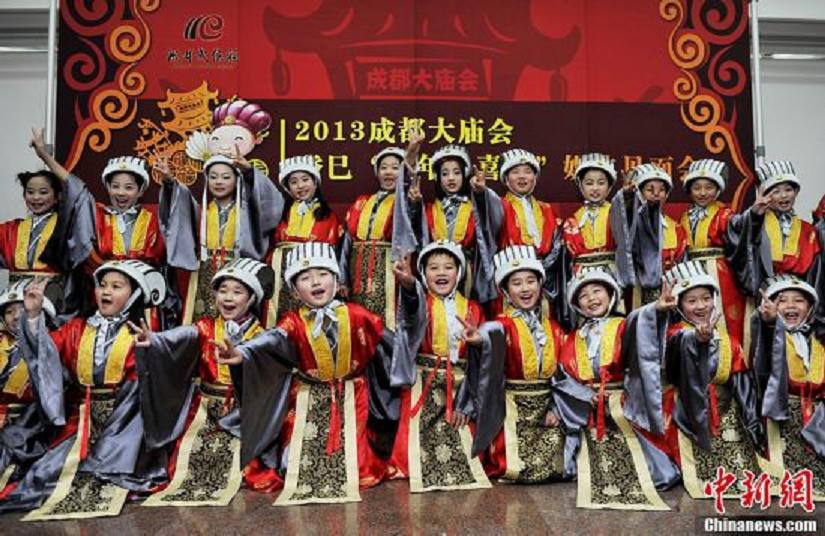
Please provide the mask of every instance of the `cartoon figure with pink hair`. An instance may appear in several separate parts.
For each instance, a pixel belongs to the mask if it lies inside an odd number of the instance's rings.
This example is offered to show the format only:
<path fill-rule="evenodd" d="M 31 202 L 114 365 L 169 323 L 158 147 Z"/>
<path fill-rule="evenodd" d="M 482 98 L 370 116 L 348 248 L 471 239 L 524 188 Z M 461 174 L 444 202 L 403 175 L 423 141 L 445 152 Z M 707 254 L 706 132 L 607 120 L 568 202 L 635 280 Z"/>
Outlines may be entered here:
<path fill-rule="evenodd" d="M 247 156 L 268 135 L 268 131 L 272 123 L 272 116 L 257 104 L 233 97 L 219 106 L 213 111 L 212 120 L 212 131 L 207 133 L 200 131 L 193 133 L 187 143 L 187 153 L 191 158 L 204 162 L 213 156 L 218 155 L 232 157 L 238 152 L 242 156 Z"/>

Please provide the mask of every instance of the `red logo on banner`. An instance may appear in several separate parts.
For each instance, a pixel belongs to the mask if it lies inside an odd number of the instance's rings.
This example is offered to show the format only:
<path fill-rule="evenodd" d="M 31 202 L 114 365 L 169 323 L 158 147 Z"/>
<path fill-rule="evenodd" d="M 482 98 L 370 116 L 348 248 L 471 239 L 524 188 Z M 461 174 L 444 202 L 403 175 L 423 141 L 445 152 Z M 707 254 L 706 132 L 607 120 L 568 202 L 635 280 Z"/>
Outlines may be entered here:
<path fill-rule="evenodd" d="M 187 23 L 184 30 L 184 38 L 189 41 L 201 40 L 206 41 L 214 41 L 221 38 L 224 25 L 224 21 L 223 17 L 217 14 L 206 14 L 197 16 L 190 19 Z"/>

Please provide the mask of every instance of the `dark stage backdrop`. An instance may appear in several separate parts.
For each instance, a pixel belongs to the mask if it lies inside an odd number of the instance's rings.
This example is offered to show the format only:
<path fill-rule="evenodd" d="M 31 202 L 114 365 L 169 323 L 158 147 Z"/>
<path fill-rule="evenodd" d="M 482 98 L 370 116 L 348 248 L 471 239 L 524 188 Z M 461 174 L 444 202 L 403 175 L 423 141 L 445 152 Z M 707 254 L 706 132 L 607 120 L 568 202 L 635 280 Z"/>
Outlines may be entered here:
<path fill-rule="evenodd" d="M 428 155 L 444 143 L 466 144 L 479 166 L 496 172 L 501 151 L 520 146 L 539 154 L 544 165 L 536 196 L 557 203 L 564 215 L 578 202 L 576 187 L 569 180 L 580 152 L 609 152 L 625 170 L 641 162 L 657 162 L 678 178 L 694 158 L 715 157 L 731 165 L 731 184 L 723 198 L 740 207 L 754 179 L 748 6 L 745 0 L 514 0 L 393 0 L 210 0 L 188 1 L 155 0 L 63 1 L 61 9 L 57 142 L 57 156 L 102 195 L 99 175 L 109 157 L 135 153 L 151 161 L 168 155 L 180 179 L 199 191 L 199 162 L 186 155 L 186 142 L 194 132 L 211 132 L 213 109 L 234 97 L 258 104 L 272 116 L 271 128 L 247 156 L 276 177 L 279 160 L 285 156 L 314 153 L 323 165 L 325 194 L 339 210 L 376 186 L 369 159 L 385 145 L 405 145 L 409 125 L 422 125 L 427 135 L 422 164 L 428 167 Z M 670 210 L 679 210 L 687 197 L 678 186 Z M 155 202 L 156 194 L 150 190 L 146 202 Z"/>

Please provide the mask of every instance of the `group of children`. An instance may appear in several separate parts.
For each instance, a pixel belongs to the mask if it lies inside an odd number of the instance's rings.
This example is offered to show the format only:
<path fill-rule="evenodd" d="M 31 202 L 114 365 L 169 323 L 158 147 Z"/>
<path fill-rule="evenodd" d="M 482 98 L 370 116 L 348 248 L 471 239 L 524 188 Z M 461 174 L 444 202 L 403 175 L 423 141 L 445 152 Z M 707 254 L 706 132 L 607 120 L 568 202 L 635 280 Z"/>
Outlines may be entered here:
<path fill-rule="evenodd" d="M 68 172 L 47 153 L 41 132 L 34 132 L 31 145 L 48 169 L 19 175 L 29 216 L 0 225 L 0 255 L 11 280 L 0 301 L 0 512 L 28 510 L 25 521 L 117 515 L 130 498 L 146 506 L 227 505 L 241 487 L 277 494 L 276 505 L 359 501 L 359 491 L 390 479 L 408 479 L 411 492 L 485 488 L 494 480 L 535 483 L 577 479 L 579 507 L 668 510 L 657 491 L 682 483 L 698 499 L 721 466 L 742 480 L 747 471 L 781 477 L 810 469 L 815 500 L 825 497 L 825 334 L 822 330 L 822 220 L 815 227 L 793 213 L 800 184 L 789 162 L 768 162 L 758 167 L 759 189 L 754 205 L 739 215 L 718 200 L 728 181 L 724 162 L 695 160 L 683 180 L 693 204 L 677 223 L 663 211 L 674 182 L 665 170 L 649 163 L 634 168 L 609 201 L 618 177 L 612 158 L 599 153 L 582 154 L 575 177 L 584 205 L 565 221 L 533 194 L 541 170 L 537 156 L 521 148 L 502 153 L 499 178 L 508 192 L 500 198 L 463 146 L 444 145 L 430 159 L 436 199 L 425 203 L 418 167 L 423 135 L 412 131 L 407 148 L 387 147 L 374 157 L 377 192 L 359 197 L 341 222 L 322 196 L 322 174 L 311 154 L 281 161 L 277 186 L 231 145 L 203 163 L 204 193 L 198 201 L 161 160 L 155 170 L 163 179 L 158 207 L 140 204 L 151 172 L 139 157 L 113 157 L 101 175 L 111 203 L 96 203 L 82 180 Z M 255 105 L 239 101 L 220 112 L 222 122 L 254 132 Z"/>

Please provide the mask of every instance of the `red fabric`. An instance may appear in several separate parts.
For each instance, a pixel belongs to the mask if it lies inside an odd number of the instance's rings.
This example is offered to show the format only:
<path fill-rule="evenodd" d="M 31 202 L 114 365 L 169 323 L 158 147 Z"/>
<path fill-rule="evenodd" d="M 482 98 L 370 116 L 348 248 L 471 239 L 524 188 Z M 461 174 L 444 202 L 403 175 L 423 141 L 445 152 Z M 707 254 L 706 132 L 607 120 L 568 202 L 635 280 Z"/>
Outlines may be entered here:
<path fill-rule="evenodd" d="M 809 222 L 802 220 L 799 242 L 799 249 L 796 255 L 785 255 L 782 262 L 774 262 L 774 271 L 778 274 L 793 274 L 805 279 L 809 271 L 817 257 L 820 253 L 822 248 L 818 238 L 816 228 Z"/>
<path fill-rule="evenodd" d="M 616 244 L 613 235 L 612 227 L 608 221 L 607 230 L 607 239 L 604 247 L 598 248 L 588 248 L 585 243 L 583 236 L 579 228 L 581 222 L 574 217 L 576 216 L 571 216 L 565 220 L 563 230 L 565 243 L 569 252 L 574 260 L 581 255 L 599 253 L 614 252 L 616 249 Z"/>
<path fill-rule="evenodd" d="M 502 202 L 504 214 L 504 221 L 499 234 L 499 248 L 503 249 L 511 245 L 523 245 L 521 225 L 517 217 L 515 209 L 507 198 L 502 198 Z M 556 229 L 559 224 L 554 211 L 550 203 L 538 201 L 541 210 L 544 218 L 544 226 L 540 230 L 542 237 L 541 242 L 536 248 L 538 257 L 543 258 L 551 252 L 553 245 L 553 240 Z"/>
<path fill-rule="evenodd" d="M 86 325 L 86 319 L 80 318 L 74 318 L 50 334 L 57 348 L 59 354 L 64 364 L 71 373 L 75 381 L 77 381 L 77 366 L 78 352 L 82 335 Z M 134 346 L 132 345 L 124 362 L 124 369 L 123 380 L 137 380 L 136 359 Z"/>
<path fill-rule="evenodd" d="M 356 240 L 358 225 L 361 213 L 372 194 L 368 194 L 359 196 L 348 211 L 345 218 L 347 227 L 354 240 Z M 381 239 L 384 241 L 391 241 L 392 237 L 393 223 L 392 225 L 393 217 L 388 217 Z"/>
<path fill-rule="evenodd" d="M 96 219 L 97 229 L 96 246 L 94 251 L 85 264 L 86 271 L 90 274 L 98 267 L 105 262 L 111 260 L 137 259 L 154 266 L 160 266 L 166 263 L 165 243 L 162 235 L 156 206 L 146 205 L 141 205 L 142 209 L 150 213 L 151 217 L 147 230 L 144 248 L 140 250 L 130 250 L 124 255 L 115 255 L 113 251 L 113 241 L 114 229 L 111 224 L 111 219 L 104 203 L 96 202 Z"/>
<path fill-rule="evenodd" d="M 338 245 L 344 233 L 344 228 L 342 224 L 335 213 L 331 212 L 329 216 L 321 220 L 316 220 L 309 238 L 303 238 L 288 234 L 287 231 L 289 224 L 288 213 L 277 227 L 273 235 L 274 245 L 283 242 L 304 242 L 311 241 L 328 243 L 334 246 Z"/>
<path fill-rule="evenodd" d="M 18 229 L 23 220 L 21 219 L 15 219 L 0 223 L 0 254 L 6 265 L 12 271 L 33 271 L 51 274 L 60 272 L 59 268 L 50 266 L 42 270 L 34 270 L 27 266 L 17 266 L 15 262 L 15 252 L 17 243 Z"/>

